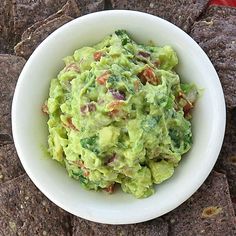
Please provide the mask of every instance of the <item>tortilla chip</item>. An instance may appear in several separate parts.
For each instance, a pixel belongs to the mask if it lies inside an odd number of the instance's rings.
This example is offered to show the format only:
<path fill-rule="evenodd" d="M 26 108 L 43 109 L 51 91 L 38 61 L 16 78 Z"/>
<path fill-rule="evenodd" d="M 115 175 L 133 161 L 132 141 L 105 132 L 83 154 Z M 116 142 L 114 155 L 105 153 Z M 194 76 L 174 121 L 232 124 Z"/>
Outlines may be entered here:
<path fill-rule="evenodd" d="M 14 0 L 15 3 L 13 9 L 14 22 L 14 26 L 13 30 L 18 37 L 19 38 L 25 30 L 35 23 L 43 20 L 60 10 L 63 6 L 69 0 L 56 0 L 58 1 L 50 0 L 34 0 L 33 2 L 30 0 Z M 99 0 L 95 1 L 89 0 L 80 0 L 82 1 L 76 0 L 80 6 L 80 9 L 83 15 L 91 12 L 94 11 L 103 10 L 104 8 L 104 0 Z"/>
<path fill-rule="evenodd" d="M 7 36 L 7 27 L 5 25 L 4 8 L 4 4 L 1 4 L 0 7 L 0 53 L 5 53 L 5 44 L 4 46 Z"/>
<path fill-rule="evenodd" d="M 171 22 L 184 30 L 184 31 L 189 32 L 190 28 L 193 23 L 200 15 L 206 8 L 209 0 L 187 0 L 183 1 L 167 0 L 152 1 L 152 0 L 145 1 L 125 0 L 111 0 L 113 9 L 127 9 L 140 11 L 149 13 L 158 16 Z"/>
<path fill-rule="evenodd" d="M 13 24 L 12 9 L 12 1 L 10 0 L 2 0 L 0 6 L 0 53 L 11 53 L 13 48 L 13 46 L 11 49 L 12 44 L 11 35 L 12 37 L 11 29 Z"/>
<path fill-rule="evenodd" d="M 0 190 L 0 216 L 1 214 L 5 217 L 0 217 L 0 229 L 8 235 L 53 235 L 62 236 L 71 235 L 70 228 L 71 230 L 70 221 L 70 215 L 55 205 L 46 198 L 32 183 L 29 179 L 25 173 L 19 177 L 5 183 L 1 185 Z"/>
<path fill-rule="evenodd" d="M 229 235 L 235 235 L 236 231 L 236 225 L 234 212 L 232 204 L 230 197 L 228 185 L 227 180 L 225 175 L 213 171 L 205 182 L 195 194 L 178 208 L 169 213 L 164 216 L 164 219 L 168 221 L 169 225 L 170 235 Z"/>
<path fill-rule="evenodd" d="M 82 15 L 83 15 L 94 12 L 99 11 L 100 11 L 104 10 L 105 6 L 105 0 L 79 0 L 78 3 L 79 1 L 80 8 Z"/>
<path fill-rule="evenodd" d="M 236 109 L 227 112 L 227 122 L 225 136 L 224 141 L 220 155 L 218 160 L 214 169 L 225 174 L 227 177 L 229 183 L 229 187 L 232 200 L 235 206 L 236 202 L 236 151 Z"/>
<path fill-rule="evenodd" d="M 53 14 L 47 18 L 37 22 L 31 26 L 25 31 L 23 33 L 21 37 L 21 40 L 24 40 L 31 37 L 31 36 L 34 32 L 36 29 L 50 21 L 63 15 L 69 16 L 73 18 L 80 16 L 80 11 L 78 7 L 77 2 L 74 0 L 68 0 L 64 6 L 59 11 L 54 14 Z"/>
<path fill-rule="evenodd" d="M 55 30 L 63 25 L 68 22 L 74 19 L 73 18 L 65 15 L 64 15 L 61 16 L 56 18 L 46 22 L 46 23 L 42 25 L 33 32 L 31 33 L 30 37 L 22 41 L 16 45 L 14 49 L 16 54 L 16 55 L 21 56 L 27 59 L 33 52 L 40 43 Z"/>
<path fill-rule="evenodd" d="M 101 236 L 105 235 L 114 236 L 120 235 L 147 236 L 167 236 L 168 234 L 168 225 L 163 219 L 159 218 L 158 218 L 154 220 L 143 223 L 126 225 L 113 225 L 101 224 L 92 222 L 82 219 L 78 217 L 74 217 L 72 221 L 73 232 L 72 233 L 73 236 L 84 235 L 92 235 Z"/>
<path fill-rule="evenodd" d="M 0 145 L 0 184 L 1 184 L 12 179 L 17 177 L 24 173 L 24 171 L 21 165 L 20 161 L 16 152 L 14 144 L 6 144 L 4 145 Z"/>
<path fill-rule="evenodd" d="M 15 3 L 13 9 L 14 25 L 14 29 L 12 30 L 16 33 L 15 34 L 20 36 L 27 28 L 33 24 L 46 18 L 52 14 L 58 11 L 64 5 L 67 0 L 60 0 L 56 1 L 52 0 L 33 0 L 35 1 L 27 0 L 14 0 Z"/>
<path fill-rule="evenodd" d="M 15 231 L 16 227 L 15 222 L 11 220 L 6 212 L 2 212 L 0 209 L 0 235 L 5 236 L 11 236 L 16 235 L 16 229 Z M 19 222 L 19 225 L 22 225 L 22 222 Z"/>
<path fill-rule="evenodd" d="M 193 27 L 191 31 L 191 35 L 199 44 L 207 54 L 211 60 L 215 67 L 217 71 L 223 87 L 227 107 L 230 108 L 236 107 L 236 78 L 235 80 L 236 69 L 236 8 L 225 7 L 221 6 L 211 6 L 206 12 L 199 22 L 194 23 Z"/>
<path fill-rule="evenodd" d="M 23 58 L 11 55 L 5 54 L 0 54 L 0 88 L 0 141 L 8 141 L 12 140 L 11 125 L 11 105 L 14 92 L 16 83 L 20 73 L 25 63 L 25 61 Z"/>

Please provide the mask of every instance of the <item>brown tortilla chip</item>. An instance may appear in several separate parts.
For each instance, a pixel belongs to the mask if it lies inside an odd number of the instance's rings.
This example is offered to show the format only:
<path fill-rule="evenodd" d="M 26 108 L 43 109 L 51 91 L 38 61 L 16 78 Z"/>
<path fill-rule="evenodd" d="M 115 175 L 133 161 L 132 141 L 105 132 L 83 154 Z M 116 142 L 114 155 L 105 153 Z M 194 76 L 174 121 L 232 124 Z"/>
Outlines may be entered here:
<path fill-rule="evenodd" d="M 4 4 L 5 2 L 4 0 L 3 4 L 0 4 L 0 53 L 5 53 L 5 43 L 7 36 L 7 27 L 5 25 L 5 19 L 4 14 L 5 8 Z"/>
<path fill-rule="evenodd" d="M 74 18 L 64 15 L 61 16 L 46 22 L 44 25 L 42 25 L 33 32 L 30 36 L 30 37 L 22 41 L 16 45 L 14 49 L 16 54 L 17 55 L 21 56 L 27 59 L 33 52 L 40 43 L 55 30 L 63 25 L 68 22 L 72 20 Z"/>
<path fill-rule="evenodd" d="M 8 141 L 12 140 L 11 127 L 11 105 L 14 92 L 16 83 L 20 73 L 25 63 L 25 61 L 23 58 L 11 55 L 5 54 L 0 54 L 0 88 L 0 142 L 1 142 L 5 140 Z"/>
<path fill-rule="evenodd" d="M 213 171 L 206 181 L 194 195 L 179 207 L 163 217 L 169 222 L 169 235 L 200 235 L 209 236 L 213 235 L 216 236 L 227 235 L 231 236 L 235 235 L 236 231 L 236 224 L 234 212 L 231 201 L 229 191 L 227 180 L 225 175 Z"/>
<path fill-rule="evenodd" d="M 124 0 L 111 0 L 113 9 L 127 9 L 140 11 L 149 13 L 158 16 L 171 22 L 184 30 L 184 31 L 189 32 L 191 26 L 194 22 L 206 8 L 209 0 L 185 0 L 181 1 L 171 0 L 161 0 L 157 1 L 151 0 L 146 1 Z"/>
<path fill-rule="evenodd" d="M 13 14 L 14 20 L 14 27 L 13 31 L 14 31 L 16 35 L 20 36 L 27 28 L 33 24 L 46 18 L 52 14 L 58 11 L 65 4 L 66 0 L 56 0 L 58 1 L 50 0 L 33 0 L 35 1 L 27 0 L 14 0 Z"/>
<path fill-rule="evenodd" d="M 35 1 L 27 0 L 14 0 L 15 3 L 13 9 L 14 23 L 14 27 L 13 31 L 14 31 L 18 39 L 27 28 L 39 21 L 41 21 L 60 10 L 62 7 L 67 1 L 68 0 L 56 0 L 58 1 L 50 0 L 33 0 Z M 103 10 L 104 8 L 104 0 L 98 0 L 94 1 L 90 0 L 76 0 L 79 5 L 80 5 L 80 9 L 82 14 L 86 14 L 95 11 Z"/>
<path fill-rule="evenodd" d="M 70 228 L 71 230 L 70 221 L 70 215 L 55 205 L 46 198 L 32 183 L 29 179 L 26 174 L 5 183 L 0 187 L 0 225 L 0 229 L 8 235 L 44 235 L 67 236 L 71 235 Z M 1 217 L 1 213 L 3 216 L 5 217 Z"/>
<path fill-rule="evenodd" d="M 13 24 L 12 9 L 12 1 L 10 0 L 1 0 L 0 9 L 0 53 L 10 53 L 13 51 L 11 47 L 13 45 L 12 42 L 11 38 L 12 34 L 11 29 Z"/>
<path fill-rule="evenodd" d="M 235 77 L 236 71 L 236 8 L 225 7 L 221 6 L 211 6 L 206 12 L 199 22 L 194 23 L 193 27 L 191 31 L 191 35 L 199 44 L 207 54 L 211 60 L 215 67 L 217 71 L 223 87 L 227 107 L 230 108 L 236 107 L 236 81 Z"/>
<path fill-rule="evenodd" d="M 92 222 L 82 219 L 78 217 L 74 217 L 72 221 L 73 232 L 72 233 L 73 236 L 85 235 L 94 236 L 101 236 L 105 235 L 114 236 L 120 235 L 139 236 L 167 236 L 168 234 L 168 225 L 163 219 L 159 218 L 158 218 L 154 220 L 143 223 L 126 225 L 113 225 L 101 224 Z"/>
<path fill-rule="evenodd" d="M 215 167 L 215 170 L 224 173 L 227 177 L 229 184 L 230 193 L 233 201 L 236 205 L 236 152 L 236 109 L 227 112 L 227 122 L 225 136 L 224 141 L 220 155 Z"/>
<path fill-rule="evenodd" d="M 99 11 L 101 11 L 105 9 L 105 0 L 75 0 L 78 2 L 81 13 L 83 15 L 94 12 Z"/>
<path fill-rule="evenodd" d="M 59 11 L 45 19 L 41 21 L 37 22 L 31 26 L 25 31 L 23 33 L 21 39 L 22 41 L 30 37 L 36 29 L 50 21 L 63 15 L 69 16 L 73 18 L 80 16 L 80 11 L 77 4 L 76 0 L 68 0 L 64 6 Z"/>
<path fill-rule="evenodd" d="M 24 171 L 21 164 L 17 154 L 15 148 L 14 144 L 6 144 L 4 145 L 0 145 L 0 184 L 17 177 L 24 173 Z"/>

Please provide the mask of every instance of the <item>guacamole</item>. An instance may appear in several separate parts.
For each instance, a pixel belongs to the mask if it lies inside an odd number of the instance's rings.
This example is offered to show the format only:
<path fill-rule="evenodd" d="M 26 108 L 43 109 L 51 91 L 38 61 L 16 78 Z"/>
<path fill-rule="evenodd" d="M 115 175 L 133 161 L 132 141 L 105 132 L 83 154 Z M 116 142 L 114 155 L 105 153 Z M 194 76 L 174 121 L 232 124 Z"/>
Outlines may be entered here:
<path fill-rule="evenodd" d="M 51 81 L 49 96 L 43 107 L 43 111 L 49 115 L 48 126 L 49 134 L 48 138 L 49 152 L 51 157 L 62 164 L 66 169 L 69 175 L 80 182 L 86 189 L 97 190 L 103 189 L 111 193 L 116 185 L 120 185 L 124 192 L 133 194 L 137 198 L 148 197 L 154 193 L 154 185 L 159 184 L 171 177 L 183 154 L 191 149 L 192 137 L 190 118 L 190 111 L 194 105 L 198 92 L 194 84 L 181 83 L 178 75 L 173 69 L 178 63 L 178 59 L 174 50 L 169 46 L 141 45 L 132 40 L 124 30 L 119 30 L 92 47 L 86 46 L 75 51 L 73 55 L 64 58 L 65 66 L 56 78 Z"/>

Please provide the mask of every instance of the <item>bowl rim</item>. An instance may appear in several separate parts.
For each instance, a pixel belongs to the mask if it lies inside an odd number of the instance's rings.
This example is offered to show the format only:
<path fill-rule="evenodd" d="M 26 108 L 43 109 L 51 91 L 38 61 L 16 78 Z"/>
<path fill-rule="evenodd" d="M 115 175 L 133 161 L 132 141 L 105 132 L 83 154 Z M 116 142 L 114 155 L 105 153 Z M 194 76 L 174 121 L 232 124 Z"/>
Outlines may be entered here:
<path fill-rule="evenodd" d="M 13 138 L 18 155 L 23 166 L 27 174 L 39 190 L 49 199 L 58 206 L 68 212 L 88 220 L 100 223 L 113 224 L 130 224 L 142 222 L 158 217 L 167 213 L 175 209 L 184 202 L 191 197 L 203 183 L 212 170 L 215 163 L 218 157 L 223 141 L 225 129 L 226 121 L 226 110 L 224 97 L 222 87 L 218 76 L 210 60 L 206 54 L 194 40 L 186 33 L 178 27 L 171 23 L 159 17 L 146 13 L 138 11 L 126 10 L 106 10 L 88 14 L 77 18 L 71 21 L 60 27 L 47 37 L 35 50 L 27 61 L 18 79 L 12 103 L 12 128 Z M 215 158 L 211 158 L 211 162 L 208 162 L 209 166 L 203 170 L 199 180 L 194 182 L 190 189 L 190 186 L 185 192 L 174 204 L 170 204 L 161 214 L 156 214 L 154 210 L 148 215 L 143 215 L 136 216 L 131 219 L 125 221 L 125 223 L 122 219 L 118 220 L 111 219 L 110 220 L 106 217 L 97 218 L 86 214 L 82 214 L 78 215 L 78 212 L 68 208 L 61 203 L 54 195 L 47 191 L 37 178 L 28 167 L 28 166 L 24 158 L 24 152 L 21 147 L 19 143 L 20 138 L 16 132 L 17 115 L 16 112 L 17 102 L 17 98 L 19 95 L 21 87 L 21 83 L 25 77 L 24 75 L 30 66 L 30 63 L 33 58 L 37 57 L 38 52 L 41 50 L 41 47 L 66 28 L 73 24 L 75 24 L 79 21 L 88 19 L 92 17 L 102 17 L 105 13 L 105 15 L 112 14 L 128 14 L 126 13 L 144 17 L 142 16 L 150 17 L 154 20 L 158 19 L 160 21 L 165 24 L 168 24 L 180 33 L 185 35 L 191 42 L 193 44 L 198 48 L 198 52 L 204 57 L 209 66 L 209 68 L 218 80 L 216 82 L 219 90 L 221 87 L 221 94 L 217 94 L 220 98 L 220 104 L 218 104 L 222 112 L 219 122 L 220 126 L 218 125 L 219 130 L 215 131 L 217 135 L 216 134 L 215 141 L 216 145 L 215 149 L 211 151 L 211 156 L 215 156 Z"/>

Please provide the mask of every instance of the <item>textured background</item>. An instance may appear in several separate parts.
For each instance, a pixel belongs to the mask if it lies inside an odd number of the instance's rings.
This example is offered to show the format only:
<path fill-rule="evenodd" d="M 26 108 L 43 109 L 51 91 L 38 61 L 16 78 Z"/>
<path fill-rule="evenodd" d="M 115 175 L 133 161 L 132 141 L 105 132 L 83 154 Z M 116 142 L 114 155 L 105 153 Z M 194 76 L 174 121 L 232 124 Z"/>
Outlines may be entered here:
<path fill-rule="evenodd" d="M 0 235 L 96 235 L 127 235 L 142 236 L 157 235 L 161 236 L 170 235 L 225 235 L 230 236 L 236 235 L 236 223 L 233 205 L 236 209 L 236 77 L 236 13 L 236 0 L 149 0 L 145 1 L 137 0 L 94 0 L 57 0 L 1 0 L 0 9 Z M 40 42 L 56 29 L 62 25 L 79 16 L 93 12 L 108 9 L 128 9 L 146 12 L 163 18 L 173 23 L 184 30 L 194 38 L 208 55 L 217 70 L 224 90 L 227 107 L 227 123 L 225 139 L 219 158 L 212 173 L 198 191 L 189 199 L 175 210 L 159 218 L 139 224 L 115 226 L 94 223 L 71 215 L 50 202 L 32 183 L 22 168 L 14 146 L 11 130 L 11 102 L 18 77 L 26 61 Z M 228 4 L 232 7 L 222 6 L 216 6 L 216 3 L 223 5 Z"/>

